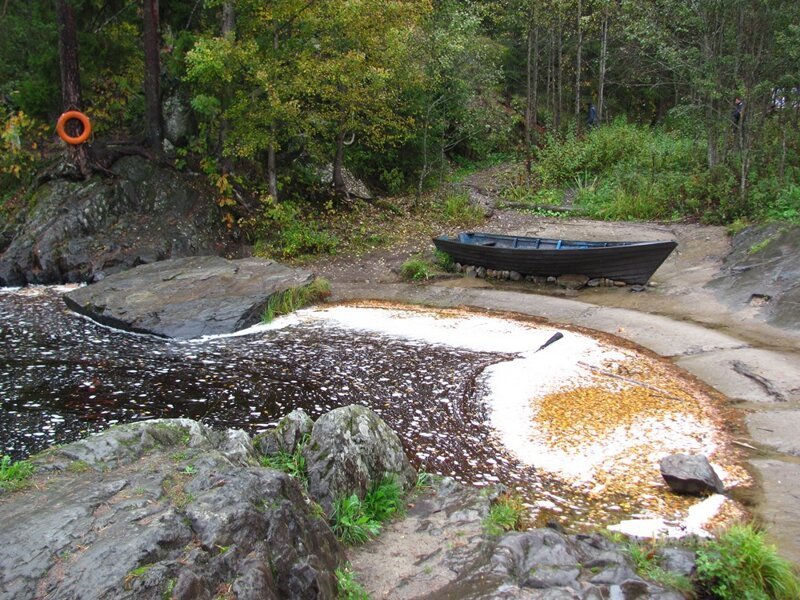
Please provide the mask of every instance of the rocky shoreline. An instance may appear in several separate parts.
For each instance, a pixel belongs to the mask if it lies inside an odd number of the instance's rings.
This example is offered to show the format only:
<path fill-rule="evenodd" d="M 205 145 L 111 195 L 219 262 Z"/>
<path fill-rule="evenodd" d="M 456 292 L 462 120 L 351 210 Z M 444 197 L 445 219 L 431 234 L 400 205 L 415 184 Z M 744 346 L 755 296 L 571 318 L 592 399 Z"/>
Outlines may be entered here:
<path fill-rule="evenodd" d="M 640 578 L 622 547 L 600 535 L 569 535 L 556 529 L 540 529 L 492 536 L 481 527 L 493 497 L 445 479 L 408 497 L 407 517 L 393 522 L 389 528 L 408 527 L 425 559 L 417 562 L 414 573 L 393 577 L 391 569 L 372 570 L 364 556 L 380 557 L 373 546 L 346 549 L 332 533 L 329 517 L 334 499 L 353 492 L 361 497 L 378 481 L 389 475 L 410 492 L 417 478 L 395 434 L 376 415 L 364 407 L 353 405 L 325 414 L 314 423 L 296 410 L 275 428 L 253 439 L 240 430 L 215 431 L 188 419 L 146 421 L 116 427 L 78 442 L 46 451 L 32 460 L 38 471 L 28 489 L 0 495 L 0 505 L 5 523 L 0 534 L 1 594 L 13 598 L 337 598 L 336 570 L 351 558 L 368 589 L 390 598 L 682 598 L 681 594 Z M 258 465 L 263 452 L 292 452 L 303 438 L 309 488 L 283 472 Z M 692 569 L 692 555 L 686 550 L 668 550 L 663 564 L 687 575 Z"/>

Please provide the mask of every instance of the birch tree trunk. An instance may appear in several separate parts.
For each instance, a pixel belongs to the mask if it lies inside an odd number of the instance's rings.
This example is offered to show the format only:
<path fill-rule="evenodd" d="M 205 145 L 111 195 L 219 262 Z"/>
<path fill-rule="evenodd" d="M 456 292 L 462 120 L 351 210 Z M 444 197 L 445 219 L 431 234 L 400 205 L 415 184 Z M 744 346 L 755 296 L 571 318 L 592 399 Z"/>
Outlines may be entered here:
<path fill-rule="evenodd" d="M 608 6 L 604 7 L 603 17 L 601 23 L 601 47 L 599 69 L 597 113 L 596 117 L 598 123 L 602 122 L 605 107 L 604 106 L 605 98 L 604 94 L 606 69 L 608 53 L 608 39 L 609 17 Z"/>
<path fill-rule="evenodd" d="M 575 91 L 575 104 L 574 108 L 575 126 L 576 133 L 579 133 L 581 129 L 581 85 L 582 51 L 583 36 L 581 20 L 582 18 L 582 0 L 577 0 L 577 16 L 576 21 L 577 33 L 576 56 Z"/>

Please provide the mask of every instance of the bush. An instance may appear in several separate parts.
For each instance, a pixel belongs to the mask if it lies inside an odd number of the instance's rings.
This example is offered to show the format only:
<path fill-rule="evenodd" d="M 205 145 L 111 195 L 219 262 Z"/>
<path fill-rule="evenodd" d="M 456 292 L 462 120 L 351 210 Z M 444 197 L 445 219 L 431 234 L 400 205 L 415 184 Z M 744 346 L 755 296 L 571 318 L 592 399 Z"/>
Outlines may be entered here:
<path fill-rule="evenodd" d="M 262 213 L 258 218 L 246 224 L 250 229 L 254 230 L 255 244 L 254 254 L 261 256 L 272 256 L 285 259 L 309 255 L 334 253 L 340 241 L 333 235 L 323 230 L 315 220 L 302 214 L 298 206 L 291 202 L 278 202 L 268 196 L 261 200 L 263 208 Z"/>
<path fill-rule="evenodd" d="M 766 543 L 763 533 L 748 524 L 730 526 L 717 540 L 711 541 L 700 547 L 697 553 L 697 575 L 700 586 L 721 600 L 790 600 L 800 598 L 800 581 L 794 571 L 791 563 L 779 556 L 775 547 Z"/>
<path fill-rule="evenodd" d="M 471 203 L 467 192 L 461 192 L 459 193 L 451 193 L 446 197 L 442 206 L 442 211 L 447 220 L 459 224 L 475 224 L 481 222 L 484 217 L 483 212 L 479 207 L 475 206 Z"/>

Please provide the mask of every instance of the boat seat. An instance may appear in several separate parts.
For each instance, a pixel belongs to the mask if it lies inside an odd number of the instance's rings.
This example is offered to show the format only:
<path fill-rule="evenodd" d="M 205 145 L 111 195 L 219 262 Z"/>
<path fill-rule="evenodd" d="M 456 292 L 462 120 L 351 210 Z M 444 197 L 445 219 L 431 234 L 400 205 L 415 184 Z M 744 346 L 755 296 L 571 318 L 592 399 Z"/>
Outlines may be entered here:
<path fill-rule="evenodd" d="M 493 241 L 488 241 L 486 242 L 482 242 L 478 245 L 485 246 L 495 246 L 497 242 Z"/>

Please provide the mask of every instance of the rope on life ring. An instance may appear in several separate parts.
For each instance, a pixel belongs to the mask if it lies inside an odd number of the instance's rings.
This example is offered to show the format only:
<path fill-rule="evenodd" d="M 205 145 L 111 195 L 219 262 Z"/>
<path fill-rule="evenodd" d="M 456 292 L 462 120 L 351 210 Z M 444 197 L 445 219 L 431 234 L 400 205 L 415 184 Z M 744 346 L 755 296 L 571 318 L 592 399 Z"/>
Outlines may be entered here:
<path fill-rule="evenodd" d="M 56 127 L 56 131 L 60 138 L 70 145 L 79 145 L 85 142 L 90 136 L 92 129 L 90 119 L 83 113 L 76 110 L 70 110 L 63 113 L 58 119 Z M 77 120 L 82 124 L 83 130 L 81 134 L 77 136 L 70 136 L 65 130 L 66 123 L 72 120 Z"/>

